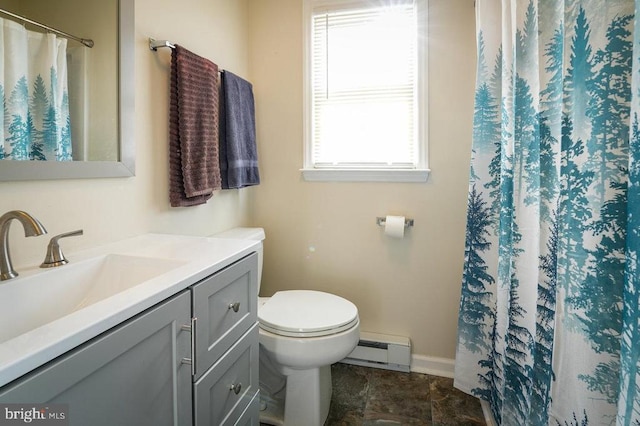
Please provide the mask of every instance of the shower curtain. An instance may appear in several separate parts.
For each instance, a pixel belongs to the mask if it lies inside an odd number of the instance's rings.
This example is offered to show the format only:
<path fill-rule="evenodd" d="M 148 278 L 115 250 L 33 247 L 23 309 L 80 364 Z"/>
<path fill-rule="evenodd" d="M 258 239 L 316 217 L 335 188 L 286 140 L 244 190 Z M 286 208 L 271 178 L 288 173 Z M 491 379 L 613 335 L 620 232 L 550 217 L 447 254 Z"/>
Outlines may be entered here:
<path fill-rule="evenodd" d="M 53 34 L 44 34 L 27 30 L 21 24 L 0 18 L 0 92 L 3 112 L 0 116 L 0 128 L 4 137 L 0 146 L 0 159 L 11 160 L 54 160 L 63 161 L 72 159 L 71 146 L 71 138 L 67 81 L 66 39 L 57 37 Z"/>
<path fill-rule="evenodd" d="M 497 423 L 510 426 L 529 425 L 640 425 L 640 282 L 638 258 L 640 247 L 640 58 L 640 0 L 477 0 L 477 71 L 464 266 L 459 316 L 454 386 L 486 401 Z"/>

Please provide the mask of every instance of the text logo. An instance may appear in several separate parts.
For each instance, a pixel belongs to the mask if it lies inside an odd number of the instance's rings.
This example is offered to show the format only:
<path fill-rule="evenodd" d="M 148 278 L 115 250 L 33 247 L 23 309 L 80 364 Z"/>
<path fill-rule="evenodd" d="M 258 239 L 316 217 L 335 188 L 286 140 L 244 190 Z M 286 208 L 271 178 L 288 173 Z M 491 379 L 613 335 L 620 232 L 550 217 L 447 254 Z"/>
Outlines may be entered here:
<path fill-rule="evenodd" d="M 32 425 L 43 426 L 68 426 L 68 404 L 0 404 L 0 426 Z"/>

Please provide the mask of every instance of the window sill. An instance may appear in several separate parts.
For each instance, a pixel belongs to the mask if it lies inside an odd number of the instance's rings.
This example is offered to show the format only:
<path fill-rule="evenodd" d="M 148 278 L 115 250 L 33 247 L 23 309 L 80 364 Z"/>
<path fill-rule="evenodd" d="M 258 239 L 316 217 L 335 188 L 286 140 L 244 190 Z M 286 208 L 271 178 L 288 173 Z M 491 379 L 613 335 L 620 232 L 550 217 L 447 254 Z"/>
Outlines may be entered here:
<path fill-rule="evenodd" d="M 333 182 L 405 182 L 420 183 L 427 182 L 430 173 L 430 169 L 413 169 L 409 170 L 389 169 L 310 169 L 306 168 L 301 170 L 304 181 L 312 181 L 316 182 L 320 181 Z"/>

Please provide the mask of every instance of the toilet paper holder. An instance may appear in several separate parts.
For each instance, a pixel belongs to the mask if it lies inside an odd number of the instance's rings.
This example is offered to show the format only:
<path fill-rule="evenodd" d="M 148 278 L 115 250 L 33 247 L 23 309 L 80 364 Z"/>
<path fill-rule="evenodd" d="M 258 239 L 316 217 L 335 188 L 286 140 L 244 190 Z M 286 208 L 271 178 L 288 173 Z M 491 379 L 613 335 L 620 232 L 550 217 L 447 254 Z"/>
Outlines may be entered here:
<path fill-rule="evenodd" d="M 386 223 L 386 218 L 384 217 L 376 217 L 376 225 L 384 227 Z M 405 218 L 405 220 L 404 224 L 405 228 L 414 226 L 414 219 Z"/>

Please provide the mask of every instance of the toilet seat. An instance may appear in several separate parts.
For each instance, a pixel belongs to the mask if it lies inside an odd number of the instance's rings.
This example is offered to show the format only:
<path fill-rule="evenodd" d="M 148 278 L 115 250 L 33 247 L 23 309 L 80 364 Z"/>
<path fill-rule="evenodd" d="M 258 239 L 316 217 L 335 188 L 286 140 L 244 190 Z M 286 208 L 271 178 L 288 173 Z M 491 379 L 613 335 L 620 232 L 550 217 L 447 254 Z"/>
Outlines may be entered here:
<path fill-rule="evenodd" d="M 339 333 L 349 329 L 358 324 L 358 314 L 357 307 L 349 301 L 339 296 L 323 292 L 308 290 L 290 290 L 277 292 L 262 305 L 258 311 L 258 316 L 260 328 L 277 335 L 288 337 L 319 337 Z"/>

